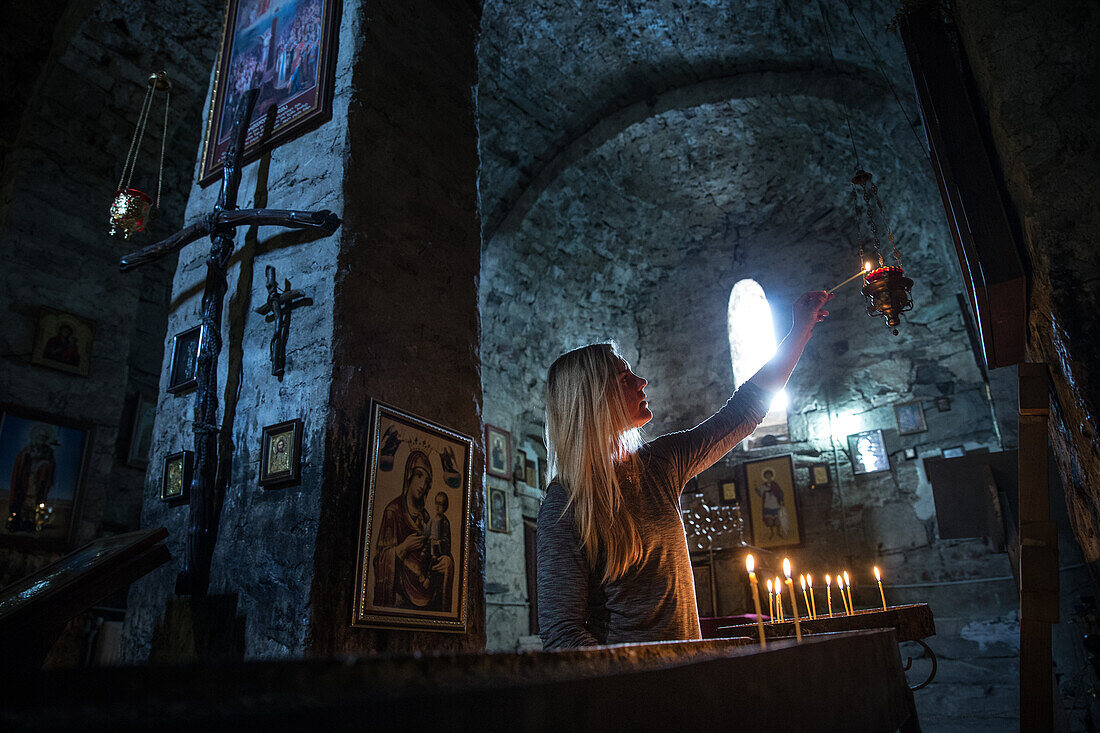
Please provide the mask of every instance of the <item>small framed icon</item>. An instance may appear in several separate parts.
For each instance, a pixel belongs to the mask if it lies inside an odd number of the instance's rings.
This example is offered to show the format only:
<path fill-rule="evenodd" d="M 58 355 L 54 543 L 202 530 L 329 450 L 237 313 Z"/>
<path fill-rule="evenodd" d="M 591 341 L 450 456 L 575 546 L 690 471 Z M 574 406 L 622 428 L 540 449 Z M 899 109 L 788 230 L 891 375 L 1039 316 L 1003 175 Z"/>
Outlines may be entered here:
<path fill-rule="evenodd" d="M 266 427 L 262 430 L 260 471 L 258 483 L 265 488 L 283 487 L 299 483 L 301 479 L 301 447 L 304 424 L 301 419 L 294 419 Z"/>
<path fill-rule="evenodd" d="M 202 332 L 202 325 L 191 328 L 177 334 L 173 339 L 172 355 L 166 392 L 173 394 L 179 394 L 194 388 L 197 384 L 197 362 Z"/>
<path fill-rule="evenodd" d="M 190 489 L 193 479 L 194 453 L 186 450 L 167 455 L 164 460 L 162 482 L 161 501 L 172 504 L 178 504 L 187 502 L 190 494 Z"/>

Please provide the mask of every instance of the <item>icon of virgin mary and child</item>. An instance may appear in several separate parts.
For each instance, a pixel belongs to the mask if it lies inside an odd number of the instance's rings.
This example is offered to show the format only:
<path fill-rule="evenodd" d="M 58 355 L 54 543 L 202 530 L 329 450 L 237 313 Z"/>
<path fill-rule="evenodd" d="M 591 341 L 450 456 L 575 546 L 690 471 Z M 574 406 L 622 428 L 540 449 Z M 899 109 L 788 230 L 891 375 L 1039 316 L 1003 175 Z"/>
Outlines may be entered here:
<path fill-rule="evenodd" d="M 451 549 L 450 522 L 446 516 L 449 500 L 444 490 L 431 495 L 433 470 L 427 454 L 419 450 L 412 450 L 406 460 L 401 494 L 388 503 L 383 511 L 374 563 L 374 583 L 373 604 L 377 607 L 389 607 L 433 611 L 451 611 L 455 569 Z"/>

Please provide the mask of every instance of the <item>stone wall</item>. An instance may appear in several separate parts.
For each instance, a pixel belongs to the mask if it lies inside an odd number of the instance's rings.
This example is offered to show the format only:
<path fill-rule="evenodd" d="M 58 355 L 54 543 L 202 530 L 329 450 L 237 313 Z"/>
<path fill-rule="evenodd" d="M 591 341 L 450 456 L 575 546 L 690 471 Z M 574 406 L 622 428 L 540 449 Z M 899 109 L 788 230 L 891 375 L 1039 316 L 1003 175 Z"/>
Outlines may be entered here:
<path fill-rule="evenodd" d="M 987 124 L 1010 205 L 1010 213 L 1030 264 L 1028 342 L 1028 359 L 1048 363 L 1053 387 L 1051 437 L 1066 494 L 1072 528 L 1089 561 L 1100 559 L 1100 426 L 1096 418 L 1100 403 L 1100 382 L 1095 369 L 1100 356 L 1100 327 L 1094 315 L 1100 307 L 1100 254 L 1094 244 L 1100 229 L 1100 213 L 1095 205 L 1094 187 L 1100 168 L 1095 132 L 1100 106 L 1094 91 L 1100 81 L 1100 53 L 1094 40 L 1100 30 L 1100 9 L 1093 3 L 1059 2 L 1040 6 L 1022 1 L 999 3 L 969 0 L 954 5 L 954 14 L 977 92 L 981 121 Z"/>
<path fill-rule="evenodd" d="M 201 136 L 200 115 L 206 72 L 214 56 L 214 38 L 204 31 L 217 25 L 220 2 L 189 2 L 187 14 L 178 13 L 177 3 L 99 2 L 52 3 L 48 9 L 17 2 L 5 6 L 4 66 L 14 84 L 12 105 L 5 104 L 0 249 L 5 264 L 0 295 L 4 326 L 0 340 L 0 401 L 92 425 L 94 437 L 84 481 L 84 500 L 75 535 L 78 546 L 97 536 L 137 529 L 145 470 L 126 463 L 133 406 L 138 394 L 155 399 L 174 257 L 126 275 L 117 270 L 120 256 L 180 227 L 193 157 Z M 174 82 L 162 201 L 163 215 L 152 230 L 126 243 L 107 236 L 107 210 L 119 178 L 151 70 L 166 69 Z M 29 364 L 40 307 L 48 306 L 94 321 L 95 329 L 87 378 Z M 135 185 L 155 193 L 157 161 L 162 135 L 160 117 L 152 116 L 134 180 Z M 53 553 L 11 551 L 0 549 L 0 586 L 57 558 Z"/>
<path fill-rule="evenodd" d="M 837 64 L 827 57 L 816 13 L 758 17 L 765 9 L 749 4 L 733 19 L 696 5 L 612 18 L 604 6 L 574 15 L 556 6 L 531 22 L 508 26 L 509 15 L 495 8 L 482 57 L 483 202 L 488 240 L 482 260 L 486 420 L 517 433 L 528 419 L 539 420 L 545 369 L 560 352 L 591 341 L 617 337 L 634 369 L 646 378 L 654 413 L 649 435 L 692 426 L 718 408 L 733 388 L 726 318 L 730 288 L 742 277 L 757 279 L 772 303 L 777 337 L 786 332 L 791 304 L 803 290 L 832 287 L 859 267 L 849 176 L 855 165 L 845 120 L 850 118 L 861 165 L 874 173 L 913 288 L 915 306 L 896 337 L 866 315 L 856 284 L 840 291 L 789 384 L 791 443 L 749 451 L 737 449 L 698 479 L 706 503 L 718 504 L 718 482 L 735 477 L 744 461 L 791 453 L 806 532 L 801 545 L 756 558 L 773 572 L 785 553 L 819 578 L 844 566 L 852 570 L 858 607 L 878 602 L 870 565 L 879 564 L 891 584 L 919 588 L 888 590 L 890 602 L 931 601 L 950 656 L 962 656 L 992 678 L 1004 677 L 1005 646 L 1017 628 L 1011 583 L 961 604 L 942 583 L 1009 576 L 1008 560 L 983 540 L 940 540 L 932 495 L 921 461 L 951 447 L 999 451 L 1014 419 L 1013 386 L 997 383 L 1000 423 L 995 424 L 986 382 L 973 354 L 956 295 L 963 289 L 937 191 L 919 144 L 888 88 L 909 91 L 900 40 L 882 31 L 889 10 L 876 3 L 855 7 L 889 77 L 885 82 L 849 18 L 837 19 Z M 1015 713 L 1004 701 L 1015 694 L 1010 677 L 999 693 L 959 680 L 930 688 L 919 705 L 930 716 L 948 700 L 969 700 L 938 722 L 985 719 L 1009 726 Z M 883 429 L 891 464 L 889 472 L 854 477 L 845 436 L 866 429 Z M 719 614 L 747 612 L 741 554 L 720 554 L 716 560 Z M 519 538 L 491 545 L 487 580 L 518 590 Z M 526 632 L 526 616 L 500 614 L 488 634 L 496 648 L 511 648 Z M 893 407 L 914 400 L 923 404 L 928 431 L 900 436 Z M 809 490 L 809 466 L 827 463 L 833 481 L 829 488 Z M 904 95 L 905 115 L 917 120 L 914 100 Z M 950 398 L 950 412 L 936 410 L 937 397 Z M 593 63 L 587 43 L 600 50 Z M 692 20 L 679 28 L 672 17 Z"/>
<path fill-rule="evenodd" d="M 331 209 L 343 218 L 342 228 L 331 237 L 266 228 L 240 233 L 230 268 L 219 375 L 221 414 L 231 427 L 233 475 L 221 512 L 209 592 L 237 594 L 237 612 L 244 621 L 246 658 L 483 646 L 481 483 L 482 458 L 475 450 L 469 577 L 469 633 L 458 635 L 349 629 L 356 563 L 370 399 L 378 399 L 481 440 L 476 294 L 479 244 L 476 201 L 476 131 L 471 91 L 476 81 L 473 51 L 478 18 L 467 5 L 444 10 L 427 1 L 386 9 L 371 3 L 343 2 L 332 119 L 245 168 L 238 205 L 308 210 Z M 161 472 L 150 471 L 142 524 L 168 526 L 174 561 L 133 586 L 124 641 L 130 660 L 147 657 L 184 552 L 188 507 L 163 505 L 155 496 Z M 301 484 L 268 491 L 257 485 L 261 428 L 296 417 L 305 421 Z M 264 267 L 271 266 L 312 301 L 292 313 L 285 377 L 271 376 L 268 346 L 273 326 L 253 310 L 265 302 Z M 168 336 L 198 323 L 208 243 L 200 240 L 181 251 L 173 289 Z M 153 452 L 157 456 L 192 447 L 193 394 L 161 397 Z M 187 219 L 193 221 L 213 206 L 219 186 L 192 186 Z"/>

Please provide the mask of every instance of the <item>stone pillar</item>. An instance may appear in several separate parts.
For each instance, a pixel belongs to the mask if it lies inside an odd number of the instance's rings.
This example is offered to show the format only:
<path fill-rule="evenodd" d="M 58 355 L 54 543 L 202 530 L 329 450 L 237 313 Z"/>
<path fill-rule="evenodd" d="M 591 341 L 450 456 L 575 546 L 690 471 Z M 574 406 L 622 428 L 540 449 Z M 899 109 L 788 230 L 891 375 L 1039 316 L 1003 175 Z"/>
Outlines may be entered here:
<path fill-rule="evenodd" d="M 245 621 L 245 657 L 256 658 L 368 652 L 378 649 L 479 648 L 484 645 L 484 609 L 481 582 L 481 454 L 474 452 L 468 635 L 454 635 L 349 629 L 370 399 L 379 399 L 481 441 L 481 400 L 477 299 L 480 241 L 477 201 L 476 62 L 477 6 L 412 0 L 398 5 L 344 0 L 340 24 L 332 119 L 246 167 L 240 191 L 240 207 L 332 209 L 344 220 L 340 230 L 328 237 L 271 228 L 239 230 L 230 269 L 219 377 L 220 418 L 232 423 L 232 480 L 222 508 L 209 593 L 238 594 L 237 612 Z M 141 525 L 168 527 L 174 561 L 132 587 L 124 640 L 124 653 L 133 662 L 148 658 L 154 627 L 161 622 L 184 554 L 187 506 L 168 506 L 158 500 L 163 456 L 192 446 L 193 393 L 177 396 L 165 394 L 172 336 L 197 323 L 208 241 L 202 239 L 181 251 L 174 284 L 153 450 Z M 298 486 L 267 490 L 257 484 L 262 427 L 295 418 L 304 420 L 302 481 Z M 271 376 L 268 349 L 273 326 L 252 310 L 266 302 L 264 268 L 270 264 L 313 302 L 293 311 L 284 378 Z M 212 208 L 219 187 L 192 187 L 186 219 L 193 221 Z"/>

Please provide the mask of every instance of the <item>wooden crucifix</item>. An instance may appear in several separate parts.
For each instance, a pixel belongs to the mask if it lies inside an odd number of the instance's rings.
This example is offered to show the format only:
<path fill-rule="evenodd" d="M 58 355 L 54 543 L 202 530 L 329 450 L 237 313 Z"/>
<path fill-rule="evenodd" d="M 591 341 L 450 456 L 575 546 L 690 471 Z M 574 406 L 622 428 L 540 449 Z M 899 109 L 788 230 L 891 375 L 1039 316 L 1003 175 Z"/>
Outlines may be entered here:
<path fill-rule="evenodd" d="M 218 433 L 217 364 L 221 348 L 221 323 L 224 297 L 227 290 L 227 266 L 234 247 L 234 238 L 238 226 L 263 225 L 316 229 L 331 235 L 342 221 L 328 209 L 314 212 L 260 209 L 239 210 L 237 205 L 246 135 L 259 90 L 251 89 L 243 95 L 237 106 L 229 145 L 223 161 L 223 178 L 218 199 L 212 212 L 168 238 L 125 256 L 120 263 L 121 270 L 125 272 L 178 250 L 203 236 L 209 235 L 211 240 L 202 305 L 202 325 L 197 364 L 197 393 L 193 426 L 196 469 L 190 492 L 189 521 L 185 567 L 176 579 L 175 591 L 177 595 L 205 596 L 208 589 L 211 563 L 217 529 Z"/>
<path fill-rule="evenodd" d="M 281 291 L 278 285 L 275 268 L 269 264 L 265 270 L 268 296 L 267 303 L 253 310 L 258 314 L 271 317 L 275 324 L 275 332 L 270 343 L 271 374 L 281 378 L 285 372 L 286 347 L 289 331 L 290 318 L 292 309 L 311 302 L 302 291 L 291 288 L 289 279 L 285 279 L 285 286 Z"/>

